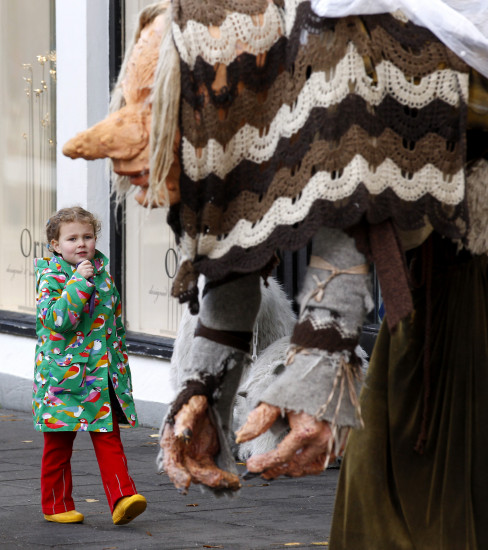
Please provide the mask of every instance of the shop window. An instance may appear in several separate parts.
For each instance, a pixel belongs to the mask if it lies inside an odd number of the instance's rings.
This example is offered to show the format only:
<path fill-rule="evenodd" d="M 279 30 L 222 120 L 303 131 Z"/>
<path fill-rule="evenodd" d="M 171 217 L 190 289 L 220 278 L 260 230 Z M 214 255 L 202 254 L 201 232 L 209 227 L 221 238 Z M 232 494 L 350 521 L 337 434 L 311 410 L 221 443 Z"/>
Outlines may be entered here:
<path fill-rule="evenodd" d="M 2 30 L 0 36 L 1 80 L 0 93 L 0 225 L 0 316 L 2 321 L 9 317 L 15 318 L 22 314 L 34 315 L 35 311 L 35 285 L 33 269 L 33 257 L 46 255 L 44 230 L 45 222 L 56 205 L 56 177 L 55 173 L 56 157 L 56 65 L 55 42 L 55 0 L 17 0 L 13 2 L 0 1 L 0 23 Z"/>
<path fill-rule="evenodd" d="M 174 337 L 177 331 L 183 308 L 171 294 L 172 281 L 176 272 L 178 260 L 173 234 L 166 222 L 166 211 L 162 209 L 143 210 L 130 196 L 126 208 L 126 266 L 125 281 L 127 290 L 125 299 L 126 311 L 126 325 L 128 330 L 159 336 Z"/>
<path fill-rule="evenodd" d="M 146 210 L 137 203 L 130 194 L 125 200 L 124 213 L 121 218 L 125 224 L 124 232 L 123 271 L 122 275 L 125 292 L 124 300 L 125 308 L 125 323 L 132 339 L 137 338 L 135 333 L 160 337 L 175 338 L 183 308 L 171 295 L 172 280 L 176 272 L 178 259 L 173 234 L 166 222 L 167 211 L 163 209 Z M 153 1 L 141 0 L 126 0 L 120 15 L 123 30 L 122 45 L 123 50 L 135 31 L 138 21 L 138 13 Z M 157 343 L 156 348 L 161 346 Z"/>

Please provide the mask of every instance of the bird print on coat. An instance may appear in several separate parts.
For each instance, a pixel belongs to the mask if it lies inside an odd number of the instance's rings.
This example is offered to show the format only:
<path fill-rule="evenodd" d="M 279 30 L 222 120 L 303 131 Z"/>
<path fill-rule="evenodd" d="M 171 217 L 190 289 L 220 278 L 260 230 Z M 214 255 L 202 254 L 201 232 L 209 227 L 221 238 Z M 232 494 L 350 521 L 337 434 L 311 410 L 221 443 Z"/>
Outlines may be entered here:
<path fill-rule="evenodd" d="M 77 348 L 82 344 L 84 339 L 84 335 L 82 331 L 76 331 L 75 335 L 71 338 L 71 340 L 66 347 L 66 349 L 72 349 Z"/>
<path fill-rule="evenodd" d="M 125 341 L 125 330 L 122 322 L 120 296 L 106 267 L 107 259 L 98 250 L 92 262 L 95 270 L 92 283 L 77 273 L 75 268 L 56 255 L 51 258 L 38 258 L 34 262 L 36 276 L 37 308 L 35 370 L 33 389 L 33 411 L 35 428 L 40 431 L 113 431 L 113 405 L 121 409 L 127 423 L 132 426 L 138 425 L 132 392 L 131 377 Z M 90 317 L 87 306 L 93 293 L 95 293 L 95 313 Z M 111 404 L 109 384 L 114 390 L 116 402 Z"/>
<path fill-rule="evenodd" d="M 53 357 L 53 359 L 58 366 L 63 367 L 65 367 L 70 366 L 73 360 L 73 355 L 71 354 L 67 354 L 63 357 L 59 358 Z M 75 371 L 77 370 L 76 374 L 78 374 L 80 369 L 79 365 L 72 365 Z M 70 377 L 71 376 L 73 371 L 69 369 L 70 373 Z M 62 377 L 65 378 L 69 376 L 66 374 Z M 78 369 L 75 368 L 78 367 Z"/>
<path fill-rule="evenodd" d="M 58 419 L 57 419 L 49 413 L 43 413 L 42 416 L 43 422 L 46 427 L 50 430 L 63 428 L 67 426 L 67 424 Z"/>
<path fill-rule="evenodd" d="M 70 407 L 63 407 L 62 412 L 69 416 L 73 418 L 78 418 L 84 410 L 84 407 L 80 405 L 76 406 Z"/>
<path fill-rule="evenodd" d="M 91 376 L 86 376 L 85 381 L 85 386 L 88 387 L 93 384 L 95 383 L 103 380 L 103 377 Z"/>
<path fill-rule="evenodd" d="M 43 404 L 50 406 L 56 406 L 60 405 L 64 406 L 66 405 L 64 401 L 55 395 L 49 393 L 49 392 L 44 395 L 43 402 L 42 400 Z"/>
<path fill-rule="evenodd" d="M 86 419 L 82 418 L 80 418 L 78 423 L 74 426 L 73 431 L 87 431 L 88 429 L 88 422 Z"/>
<path fill-rule="evenodd" d="M 95 387 L 95 388 L 91 390 L 85 399 L 83 399 L 82 403 L 90 402 L 91 403 L 95 403 L 100 398 L 101 394 L 101 388 L 99 387 Z"/>
<path fill-rule="evenodd" d="M 65 371 L 62 377 L 58 382 L 61 386 L 66 380 L 70 380 L 77 377 L 80 373 L 81 369 L 80 365 L 74 364 L 73 364 Z M 58 363 L 59 366 L 63 366 L 63 364 Z"/>
<path fill-rule="evenodd" d="M 102 420 L 108 417 L 111 412 L 111 407 L 109 403 L 105 402 L 99 410 L 95 416 L 95 418 L 91 421 L 91 425 L 92 424 L 98 420 Z"/>

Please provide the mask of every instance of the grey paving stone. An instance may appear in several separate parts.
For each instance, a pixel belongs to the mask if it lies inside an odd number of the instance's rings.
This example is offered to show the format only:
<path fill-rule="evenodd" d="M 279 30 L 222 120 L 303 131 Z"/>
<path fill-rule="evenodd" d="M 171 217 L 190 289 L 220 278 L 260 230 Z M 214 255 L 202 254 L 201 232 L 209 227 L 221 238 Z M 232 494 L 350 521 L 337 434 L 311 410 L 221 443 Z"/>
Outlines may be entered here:
<path fill-rule="evenodd" d="M 42 451 L 42 435 L 34 431 L 29 413 L 0 409 L 0 550 L 30 549 L 123 550 L 184 550 L 198 548 L 222 548 L 228 550 L 272 550 L 289 548 L 308 549 L 326 548 L 338 474 L 338 470 L 328 470 L 321 475 L 300 479 L 281 479 L 269 482 L 256 478 L 245 482 L 235 498 L 218 498 L 193 486 L 185 497 L 176 492 L 166 475 L 157 475 L 155 461 L 158 447 L 151 435 L 157 433 L 156 429 L 142 428 L 121 431 L 131 474 L 139 491 L 148 499 L 148 507 L 145 513 L 126 526 L 114 526 L 98 472 L 98 467 L 89 435 L 81 433 L 76 437 L 72 459 L 73 493 L 77 509 L 85 515 L 85 523 L 80 525 L 60 525 L 46 522 L 41 513 L 39 476 Z"/>

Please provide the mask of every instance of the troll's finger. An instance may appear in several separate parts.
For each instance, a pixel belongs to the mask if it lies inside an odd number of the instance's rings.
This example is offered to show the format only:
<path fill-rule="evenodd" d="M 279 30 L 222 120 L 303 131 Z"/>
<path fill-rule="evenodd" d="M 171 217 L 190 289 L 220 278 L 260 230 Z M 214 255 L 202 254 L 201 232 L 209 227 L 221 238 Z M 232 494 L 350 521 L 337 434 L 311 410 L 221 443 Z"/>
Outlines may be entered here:
<path fill-rule="evenodd" d="M 176 439 L 172 426 L 167 424 L 164 429 L 160 444 L 164 452 L 163 455 L 163 468 L 177 489 L 185 495 L 191 482 L 191 476 L 183 464 L 183 452 L 181 442 Z"/>
<path fill-rule="evenodd" d="M 278 407 L 265 403 L 261 403 L 258 407 L 252 410 L 247 419 L 245 424 L 236 432 L 236 443 L 242 443 L 250 440 L 262 434 L 271 427 L 280 415 L 280 410 Z"/>
<path fill-rule="evenodd" d="M 203 395 L 193 395 L 190 399 L 178 412 L 175 417 L 174 432 L 176 438 L 186 441 L 189 441 L 194 433 L 195 427 L 199 420 L 207 409 L 208 403 L 207 398 Z"/>
<path fill-rule="evenodd" d="M 295 456 L 298 452 L 303 453 L 311 445 L 309 452 L 314 456 L 319 453 L 327 451 L 332 434 L 328 423 L 318 421 L 313 417 L 305 413 L 300 413 L 288 412 L 288 418 L 291 430 L 275 450 L 262 455 L 257 455 L 248 459 L 247 464 L 248 470 L 252 472 L 262 472 L 289 463 L 296 458 Z M 307 452 L 304 457 L 308 457 Z"/>
<path fill-rule="evenodd" d="M 185 456 L 185 465 L 192 477 L 192 482 L 203 484 L 214 489 L 225 489 L 236 490 L 241 487 L 240 481 L 237 475 L 218 468 L 214 462 L 212 457 L 200 457 L 196 460 L 189 456 Z"/>
<path fill-rule="evenodd" d="M 308 458 L 306 461 L 301 458 L 301 453 L 296 456 L 297 460 L 293 460 L 289 463 L 284 464 L 275 468 L 269 469 L 262 473 L 261 477 L 268 480 L 274 479 L 282 475 L 285 475 L 289 477 L 299 477 L 307 475 L 318 475 L 327 467 L 328 462 L 326 453 L 321 453 L 312 459 Z"/>
<path fill-rule="evenodd" d="M 247 461 L 247 469 L 251 472 L 262 472 L 271 468 L 275 468 L 292 460 L 296 452 L 303 448 L 308 443 L 308 435 L 292 430 L 291 430 L 288 434 L 275 449 L 264 454 L 251 456 Z"/>

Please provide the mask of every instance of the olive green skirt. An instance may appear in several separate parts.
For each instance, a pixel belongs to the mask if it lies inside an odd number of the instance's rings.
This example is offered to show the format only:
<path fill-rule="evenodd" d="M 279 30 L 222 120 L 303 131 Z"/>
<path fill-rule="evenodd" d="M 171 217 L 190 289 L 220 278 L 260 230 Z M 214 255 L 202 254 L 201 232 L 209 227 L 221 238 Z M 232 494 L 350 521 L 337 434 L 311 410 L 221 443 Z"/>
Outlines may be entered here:
<path fill-rule="evenodd" d="M 430 297 L 427 301 L 425 284 L 413 291 L 415 313 L 390 335 L 385 322 L 380 330 L 361 397 L 362 412 L 366 428 L 350 433 L 340 474 L 330 540 L 330 550 L 486 550 L 488 546 L 488 306 L 487 265 L 486 257 L 473 257 L 466 253 L 456 255 L 450 244 L 435 238 Z M 426 415 L 426 439 L 423 454 L 415 451 L 424 415 Z M 425 387 L 430 389 L 427 410 L 424 401 Z M 423 362 L 426 348 L 429 358 L 427 370 Z M 426 323 L 428 303 L 431 307 L 430 322 Z M 430 330 L 430 342 L 426 345 L 426 334 Z M 421 263 L 420 252 L 415 260 Z"/>

